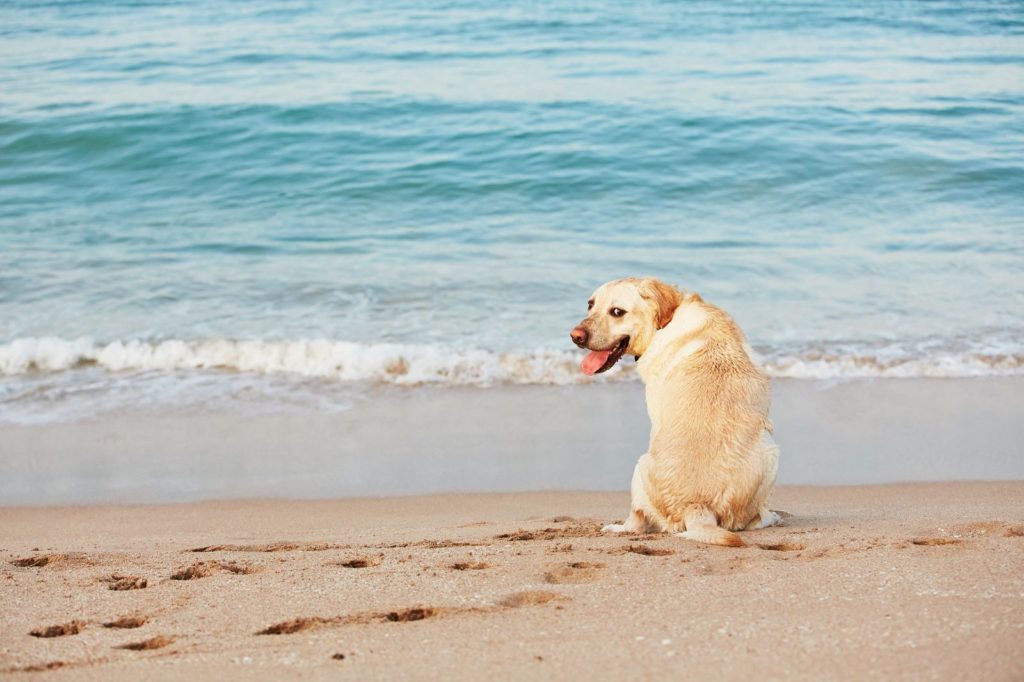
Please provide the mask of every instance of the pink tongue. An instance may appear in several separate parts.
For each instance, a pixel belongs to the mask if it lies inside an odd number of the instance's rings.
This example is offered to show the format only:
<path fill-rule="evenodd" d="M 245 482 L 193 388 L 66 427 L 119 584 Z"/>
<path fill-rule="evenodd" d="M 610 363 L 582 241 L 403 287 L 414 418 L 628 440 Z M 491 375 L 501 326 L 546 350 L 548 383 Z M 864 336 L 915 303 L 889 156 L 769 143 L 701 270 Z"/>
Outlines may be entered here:
<path fill-rule="evenodd" d="M 583 372 L 589 375 L 595 374 L 606 362 L 612 351 L 608 350 L 604 351 L 591 351 L 583 360 L 581 364 L 581 368 Z"/>

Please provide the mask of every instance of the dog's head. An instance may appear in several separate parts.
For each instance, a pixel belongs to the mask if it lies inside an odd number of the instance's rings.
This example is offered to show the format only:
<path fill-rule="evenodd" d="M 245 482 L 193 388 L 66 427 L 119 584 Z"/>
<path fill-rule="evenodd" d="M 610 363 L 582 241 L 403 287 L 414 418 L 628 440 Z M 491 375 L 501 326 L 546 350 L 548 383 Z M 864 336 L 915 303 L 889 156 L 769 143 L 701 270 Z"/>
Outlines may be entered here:
<path fill-rule="evenodd" d="M 609 282 L 599 287 L 588 300 L 588 315 L 569 334 L 576 346 L 592 351 L 584 359 L 581 366 L 585 373 L 594 374 L 607 371 L 626 353 L 639 356 L 645 352 L 655 333 L 669 323 L 682 300 L 682 293 L 676 288 L 653 278 L 628 278 Z"/>

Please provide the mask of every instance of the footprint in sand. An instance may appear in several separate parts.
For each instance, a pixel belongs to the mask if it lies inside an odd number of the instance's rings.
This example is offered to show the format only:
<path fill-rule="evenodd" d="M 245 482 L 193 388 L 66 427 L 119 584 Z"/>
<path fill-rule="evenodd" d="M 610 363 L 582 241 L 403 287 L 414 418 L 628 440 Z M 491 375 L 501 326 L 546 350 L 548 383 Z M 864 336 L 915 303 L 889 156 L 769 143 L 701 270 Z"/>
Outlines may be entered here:
<path fill-rule="evenodd" d="M 565 553 L 572 552 L 574 548 L 571 543 L 560 543 L 547 547 L 546 552 L 549 553 Z"/>
<path fill-rule="evenodd" d="M 516 608 L 546 604 L 550 602 L 566 600 L 567 598 L 557 593 L 543 590 L 533 590 L 514 593 L 504 598 L 498 602 L 499 605 L 508 608 Z"/>
<path fill-rule="evenodd" d="M 955 538 L 966 537 L 975 538 L 998 537 L 1024 537 L 1024 525 L 992 520 L 953 525 L 939 530 L 945 535 L 946 533 Z"/>
<path fill-rule="evenodd" d="M 910 541 L 909 545 L 920 546 L 937 546 L 958 545 L 963 544 L 961 540 L 950 538 L 915 538 Z M 905 542 L 902 546 L 908 546 Z"/>
<path fill-rule="evenodd" d="M 140 627 L 147 622 L 147 618 L 144 616 L 125 616 L 103 623 L 103 628 L 120 629 L 132 629 Z"/>
<path fill-rule="evenodd" d="M 12 667 L 4 669 L 0 669 L 0 673 L 39 672 L 43 672 L 55 670 L 72 666 L 68 662 L 57 660 L 39 664 L 35 664 L 19 667 Z"/>
<path fill-rule="evenodd" d="M 123 591 L 139 589 L 145 589 L 148 585 L 148 581 L 145 577 L 117 574 L 112 575 L 98 578 L 98 580 L 108 584 L 108 589 L 114 591 Z"/>
<path fill-rule="evenodd" d="M 85 554 L 71 553 L 60 553 L 56 554 L 51 554 L 35 555 L 23 558 L 11 560 L 11 564 L 18 567 L 29 567 L 33 568 L 50 567 L 70 567 L 89 566 L 94 565 L 94 561 Z"/>
<path fill-rule="evenodd" d="M 340 562 L 335 562 L 331 564 L 348 568 L 365 568 L 378 566 L 382 562 L 382 557 L 360 557 Z"/>
<path fill-rule="evenodd" d="M 366 548 L 387 549 L 392 549 L 416 547 L 430 549 L 435 549 L 459 547 L 470 547 L 481 546 L 486 543 L 470 541 L 459 541 L 447 540 L 424 540 L 395 543 L 390 543 L 374 545 L 367 545 Z"/>
<path fill-rule="evenodd" d="M 489 563 L 481 561 L 467 561 L 463 562 L 456 562 L 449 565 L 452 570 L 462 571 L 475 570 L 483 570 L 492 567 Z"/>
<path fill-rule="evenodd" d="M 373 622 L 412 622 L 426 619 L 438 615 L 440 609 L 425 607 L 414 607 L 406 609 L 384 612 L 366 612 L 346 616 L 328 617 L 299 617 L 280 622 L 270 626 L 256 633 L 258 635 L 278 635 L 291 634 L 326 627 L 360 624 L 367 624 Z"/>
<path fill-rule="evenodd" d="M 525 530 L 521 529 L 514 532 L 499 534 L 494 539 L 511 541 L 515 542 L 520 541 L 545 540 L 584 537 L 602 537 L 601 527 L 598 523 L 591 524 L 579 524 L 556 528 L 550 527 L 537 530 Z"/>
<path fill-rule="evenodd" d="M 782 541 L 775 543 L 761 543 L 754 545 L 763 550 L 783 552 L 796 552 L 806 549 L 806 545 L 788 541 Z"/>
<path fill-rule="evenodd" d="M 245 564 L 241 564 L 234 562 L 210 561 L 197 562 L 169 576 L 173 580 L 190 580 L 203 578 L 222 573 L 228 573 L 246 575 L 258 572 L 260 568 Z"/>
<path fill-rule="evenodd" d="M 256 633 L 259 635 L 277 635 L 292 634 L 315 628 L 324 625 L 328 625 L 332 624 L 333 619 L 326 619 L 318 617 L 298 617 L 274 624 Z"/>
<path fill-rule="evenodd" d="M 572 562 L 567 565 L 555 568 L 545 573 L 546 582 L 554 584 L 579 584 L 593 582 L 600 578 L 600 570 L 606 566 L 600 563 L 582 562 Z"/>
<path fill-rule="evenodd" d="M 219 552 L 246 552 L 261 553 L 295 551 L 324 551 L 336 549 L 350 549 L 352 546 L 333 543 L 321 542 L 302 543 L 282 541 L 272 543 L 240 545 L 234 544 L 212 545 L 195 548 L 187 550 L 194 553 Z"/>
<path fill-rule="evenodd" d="M 350 625 L 363 625 L 373 623 L 404 623 L 415 622 L 439 616 L 492 613 L 507 608 L 516 608 L 541 605 L 551 602 L 567 600 L 564 596 L 554 592 L 536 590 L 515 593 L 503 598 L 493 607 L 416 607 L 384 612 L 364 612 L 345 616 L 325 617 L 298 617 L 277 623 L 257 632 L 256 635 L 287 635 L 320 628 Z"/>
<path fill-rule="evenodd" d="M 158 649 L 168 646 L 176 641 L 176 637 L 170 636 L 166 636 L 160 635 L 144 640 L 116 646 L 113 648 L 135 651 L 142 651 Z"/>
<path fill-rule="evenodd" d="M 410 622 L 422 620 L 432 617 L 436 614 L 436 610 L 432 608 L 425 608 L 418 607 L 397 611 L 388 612 L 384 618 L 389 622 Z"/>
<path fill-rule="evenodd" d="M 74 620 L 67 623 L 49 626 L 32 630 L 29 634 L 34 637 L 41 638 L 52 638 L 79 634 L 86 625 L 84 621 Z"/>
<path fill-rule="evenodd" d="M 675 551 L 670 549 L 651 547 L 647 545 L 635 545 L 631 544 L 607 550 L 606 553 L 616 555 L 631 553 L 646 556 L 667 556 L 675 554 Z"/>

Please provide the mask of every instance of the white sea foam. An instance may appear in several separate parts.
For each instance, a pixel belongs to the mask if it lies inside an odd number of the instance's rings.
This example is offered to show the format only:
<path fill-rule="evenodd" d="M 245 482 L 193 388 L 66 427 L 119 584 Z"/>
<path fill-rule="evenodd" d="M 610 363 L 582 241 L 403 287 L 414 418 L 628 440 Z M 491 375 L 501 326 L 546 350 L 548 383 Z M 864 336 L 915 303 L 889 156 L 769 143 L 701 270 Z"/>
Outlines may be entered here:
<path fill-rule="evenodd" d="M 0 345 L 0 373 L 10 376 L 59 372 L 90 366 L 116 373 L 198 370 L 327 378 L 341 381 L 413 385 L 573 384 L 594 381 L 579 371 L 579 351 L 541 350 L 513 353 L 475 349 L 382 343 L 370 344 L 331 340 L 263 341 L 218 339 L 191 341 L 173 339 L 153 342 L 134 340 L 98 343 L 90 339 L 24 338 Z M 1011 342 L 988 340 L 948 343 L 928 340 L 916 343 L 810 345 L 794 349 L 759 348 L 760 360 L 771 377 L 805 379 L 962 377 L 1024 374 L 1024 348 Z M 625 362 L 605 376 L 613 380 L 635 377 L 631 362 Z"/>
<path fill-rule="evenodd" d="M 403 385 L 438 384 L 467 385 L 514 384 L 567 384 L 578 380 L 578 357 L 569 352 L 539 350 L 531 353 L 497 353 L 484 350 L 391 344 L 362 344 L 344 341 L 310 340 L 279 342 L 219 339 L 199 341 L 167 340 L 158 342 L 116 341 L 104 344 L 81 338 L 71 341 L 54 338 L 24 338 L 0 346 L 0 372 L 7 375 L 61 371 L 92 365 L 114 372 L 194 370 L 216 370 L 251 373 L 281 373 L 301 376 L 333 378 L 343 381 L 379 382 Z"/>

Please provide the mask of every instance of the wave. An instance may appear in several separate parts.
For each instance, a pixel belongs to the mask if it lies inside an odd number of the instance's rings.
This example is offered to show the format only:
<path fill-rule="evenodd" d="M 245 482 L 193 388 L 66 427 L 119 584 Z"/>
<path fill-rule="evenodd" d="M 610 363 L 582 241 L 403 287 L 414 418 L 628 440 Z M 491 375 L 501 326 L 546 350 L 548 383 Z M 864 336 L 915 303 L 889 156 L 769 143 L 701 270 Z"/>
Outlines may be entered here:
<path fill-rule="evenodd" d="M 1024 352 L 1002 352 L 998 350 L 950 350 L 934 351 L 924 355 L 909 354 L 899 347 L 889 347 L 880 352 L 842 353 L 811 351 L 801 354 L 779 353 L 762 361 L 766 370 L 772 378 L 817 379 L 920 378 L 959 378 L 1024 374 Z"/>
<path fill-rule="evenodd" d="M 114 373 L 165 372 L 192 370 L 327 378 L 341 381 L 409 385 L 581 384 L 595 381 L 579 371 L 580 352 L 543 349 L 520 353 L 498 352 L 480 349 L 386 343 L 368 344 L 327 339 L 284 341 L 238 340 L 227 339 L 97 342 L 87 337 L 71 340 L 49 337 L 16 339 L 0 346 L 0 374 L 11 376 L 67 371 L 92 366 Z M 805 345 L 798 348 L 761 347 L 755 350 L 768 375 L 777 378 L 814 379 L 937 377 L 946 378 L 1024 374 L 1024 348 L 1012 342 L 993 339 L 947 342 L 930 339 L 916 342 Z M 598 380 L 627 380 L 636 376 L 631 362 L 624 362 Z"/>
<path fill-rule="evenodd" d="M 538 350 L 532 353 L 497 353 L 484 350 L 384 343 L 370 344 L 331 340 L 265 341 L 219 339 L 195 341 L 171 340 L 152 342 L 133 340 L 102 344 L 85 337 L 70 341 L 57 338 L 25 338 L 0 346 L 0 372 L 8 375 L 32 372 L 54 372 L 95 365 L 113 372 L 142 371 L 213 370 L 253 373 L 281 373 L 346 381 L 378 382 L 405 385 L 433 384 L 482 385 L 501 383 L 532 384 L 572 384 L 579 373 L 576 358 L 568 352 Z"/>

